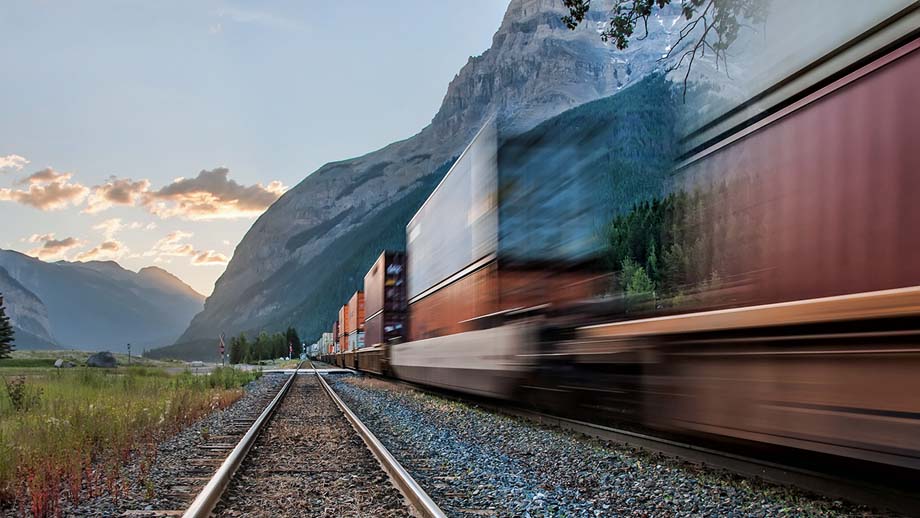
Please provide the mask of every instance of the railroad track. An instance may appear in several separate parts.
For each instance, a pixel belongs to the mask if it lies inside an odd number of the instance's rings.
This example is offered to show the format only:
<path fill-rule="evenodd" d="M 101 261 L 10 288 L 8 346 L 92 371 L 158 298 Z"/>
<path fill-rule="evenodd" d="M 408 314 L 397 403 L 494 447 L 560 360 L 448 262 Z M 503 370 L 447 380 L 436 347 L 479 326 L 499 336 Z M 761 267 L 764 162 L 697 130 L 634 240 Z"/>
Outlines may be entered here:
<path fill-rule="evenodd" d="M 277 393 L 243 431 L 241 426 L 239 439 L 232 445 L 225 437 L 201 459 L 190 459 L 192 477 L 182 483 L 199 487 L 197 494 L 186 487 L 190 502 L 187 509 L 128 511 L 127 516 L 180 516 L 198 518 L 213 516 L 406 516 L 441 517 L 446 516 L 367 428 L 336 394 L 310 362 L 308 371 L 299 365 Z"/>

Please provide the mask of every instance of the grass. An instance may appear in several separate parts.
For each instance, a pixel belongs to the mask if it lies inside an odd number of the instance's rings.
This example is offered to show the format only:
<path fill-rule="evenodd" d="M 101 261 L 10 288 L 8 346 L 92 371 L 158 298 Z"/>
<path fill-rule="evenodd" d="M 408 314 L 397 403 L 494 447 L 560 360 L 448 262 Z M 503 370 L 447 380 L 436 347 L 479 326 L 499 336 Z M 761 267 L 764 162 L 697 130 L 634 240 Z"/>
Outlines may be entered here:
<path fill-rule="evenodd" d="M 21 350 L 13 351 L 11 358 L 0 360 L 0 366 L 7 366 L 14 367 L 17 362 L 32 363 L 34 364 L 22 366 L 39 366 L 40 362 L 46 362 L 48 367 L 53 366 L 54 361 L 59 358 L 70 361 L 78 365 L 85 365 L 87 358 L 94 352 L 65 349 L 66 350 Z M 156 360 L 140 356 L 139 354 L 132 354 L 130 360 L 131 365 L 138 365 L 164 367 L 180 365 L 183 362 Z M 112 352 L 119 365 L 128 365 L 128 357 L 126 353 Z"/>
<path fill-rule="evenodd" d="M 141 365 L 111 370 L 83 368 L 62 369 L 34 368 L 28 377 L 4 375 L 0 388 L 0 503 L 18 505 L 21 514 L 27 511 L 37 517 L 58 515 L 61 497 L 76 501 L 107 492 L 117 499 L 130 483 L 121 476 L 122 468 L 129 460 L 139 465 L 141 487 L 156 454 L 156 445 L 164 438 L 177 432 L 206 414 L 229 405 L 242 395 L 242 386 L 260 376 L 260 372 L 245 372 L 230 368 L 218 368 L 210 375 L 195 375 L 187 371 L 173 376 L 160 368 Z"/>

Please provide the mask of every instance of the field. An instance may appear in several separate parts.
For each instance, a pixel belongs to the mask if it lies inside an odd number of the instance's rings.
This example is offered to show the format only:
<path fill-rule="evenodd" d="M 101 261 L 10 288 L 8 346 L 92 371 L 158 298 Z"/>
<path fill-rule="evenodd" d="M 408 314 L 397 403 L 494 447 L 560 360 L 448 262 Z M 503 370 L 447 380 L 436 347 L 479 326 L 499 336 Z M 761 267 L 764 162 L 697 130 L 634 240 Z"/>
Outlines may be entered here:
<path fill-rule="evenodd" d="M 121 478 L 121 469 L 127 462 L 138 463 L 142 477 L 155 456 L 157 443 L 208 413 L 228 406 L 242 395 L 242 386 L 260 376 L 261 372 L 246 372 L 229 368 L 217 368 L 209 375 L 195 375 L 190 372 L 171 374 L 162 368 L 163 362 L 149 362 L 161 365 L 135 365 L 109 369 L 78 367 L 67 369 L 48 367 L 61 353 L 51 353 L 47 359 L 35 352 L 0 361 L 0 506 L 15 506 L 36 516 L 55 516 L 61 497 L 75 501 L 103 493 L 117 496 L 129 483 Z M 80 357 L 70 359 L 80 364 Z"/>
<path fill-rule="evenodd" d="M 21 367 L 53 367 L 55 359 L 62 359 L 70 361 L 78 365 L 85 365 L 87 359 L 93 352 L 74 350 L 17 350 L 12 352 L 12 358 L 0 360 L 0 368 Z M 132 365 L 163 367 L 181 365 L 183 362 L 156 360 L 132 354 L 130 361 Z M 128 365 L 128 356 L 124 353 L 112 353 L 119 365 Z"/>

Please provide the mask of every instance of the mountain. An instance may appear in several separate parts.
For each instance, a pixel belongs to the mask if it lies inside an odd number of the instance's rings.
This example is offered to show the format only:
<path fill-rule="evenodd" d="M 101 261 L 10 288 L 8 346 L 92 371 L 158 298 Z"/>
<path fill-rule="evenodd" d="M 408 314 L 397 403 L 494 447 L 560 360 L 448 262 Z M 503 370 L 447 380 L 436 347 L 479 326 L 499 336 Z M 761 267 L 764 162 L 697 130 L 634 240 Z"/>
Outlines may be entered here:
<path fill-rule="evenodd" d="M 4 298 L 4 307 L 14 329 L 14 344 L 17 349 L 51 349 L 60 348 L 53 336 L 46 306 L 38 297 L 9 275 L 5 268 L 0 267 L 0 293 Z"/>
<path fill-rule="evenodd" d="M 311 340 L 332 325 L 337 307 L 360 285 L 365 272 L 382 248 L 404 249 L 404 226 L 482 124 L 492 115 L 498 115 L 510 132 L 524 131 L 568 109 L 614 94 L 658 69 L 658 60 L 677 34 L 671 32 L 680 16 L 679 9 L 669 9 L 649 25 L 650 35 L 621 52 L 598 37 L 613 1 L 594 2 L 587 21 L 572 32 L 560 21 L 566 11 L 561 0 L 512 0 L 488 51 L 471 58 L 450 83 L 440 108 L 430 124 L 416 135 L 360 157 L 326 164 L 286 193 L 255 222 L 236 249 L 226 271 L 217 282 L 213 294 L 174 347 L 156 353 L 188 357 L 212 354 L 214 340 L 221 331 L 230 334 L 296 326 L 304 337 Z"/>
<path fill-rule="evenodd" d="M 172 343 L 187 325 L 194 314 L 201 310 L 204 297 L 171 274 L 157 267 L 147 267 L 138 272 L 129 271 L 112 261 L 71 262 L 61 261 L 50 263 L 13 251 L 0 250 L 0 265 L 9 277 L 30 293 L 31 297 L 24 292 L 4 291 L 5 301 L 13 307 L 30 307 L 37 311 L 40 303 L 46 308 L 46 317 L 40 321 L 60 346 L 90 350 L 113 349 L 122 350 L 128 342 L 137 349 Z M 34 333 L 34 327 L 23 329 Z"/>

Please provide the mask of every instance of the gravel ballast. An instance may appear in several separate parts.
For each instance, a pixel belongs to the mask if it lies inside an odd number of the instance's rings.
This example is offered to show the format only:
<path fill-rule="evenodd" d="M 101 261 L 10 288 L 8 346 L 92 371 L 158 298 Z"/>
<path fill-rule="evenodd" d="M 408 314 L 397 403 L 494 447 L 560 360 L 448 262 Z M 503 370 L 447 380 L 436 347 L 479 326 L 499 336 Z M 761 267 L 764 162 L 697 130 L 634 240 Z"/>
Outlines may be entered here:
<path fill-rule="evenodd" d="M 327 378 L 338 393 L 449 516 L 515 516 L 526 517 L 563 516 L 879 516 L 878 512 L 761 481 L 743 478 L 718 469 L 707 468 L 632 447 L 608 443 L 576 433 L 493 412 L 412 389 L 397 384 L 363 376 L 331 375 Z"/>
<path fill-rule="evenodd" d="M 213 514 L 218 517 L 366 517 L 391 518 L 412 516 L 406 501 L 392 483 L 376 459 L 313 375 L 299 375 L 230 483 Z"/>

